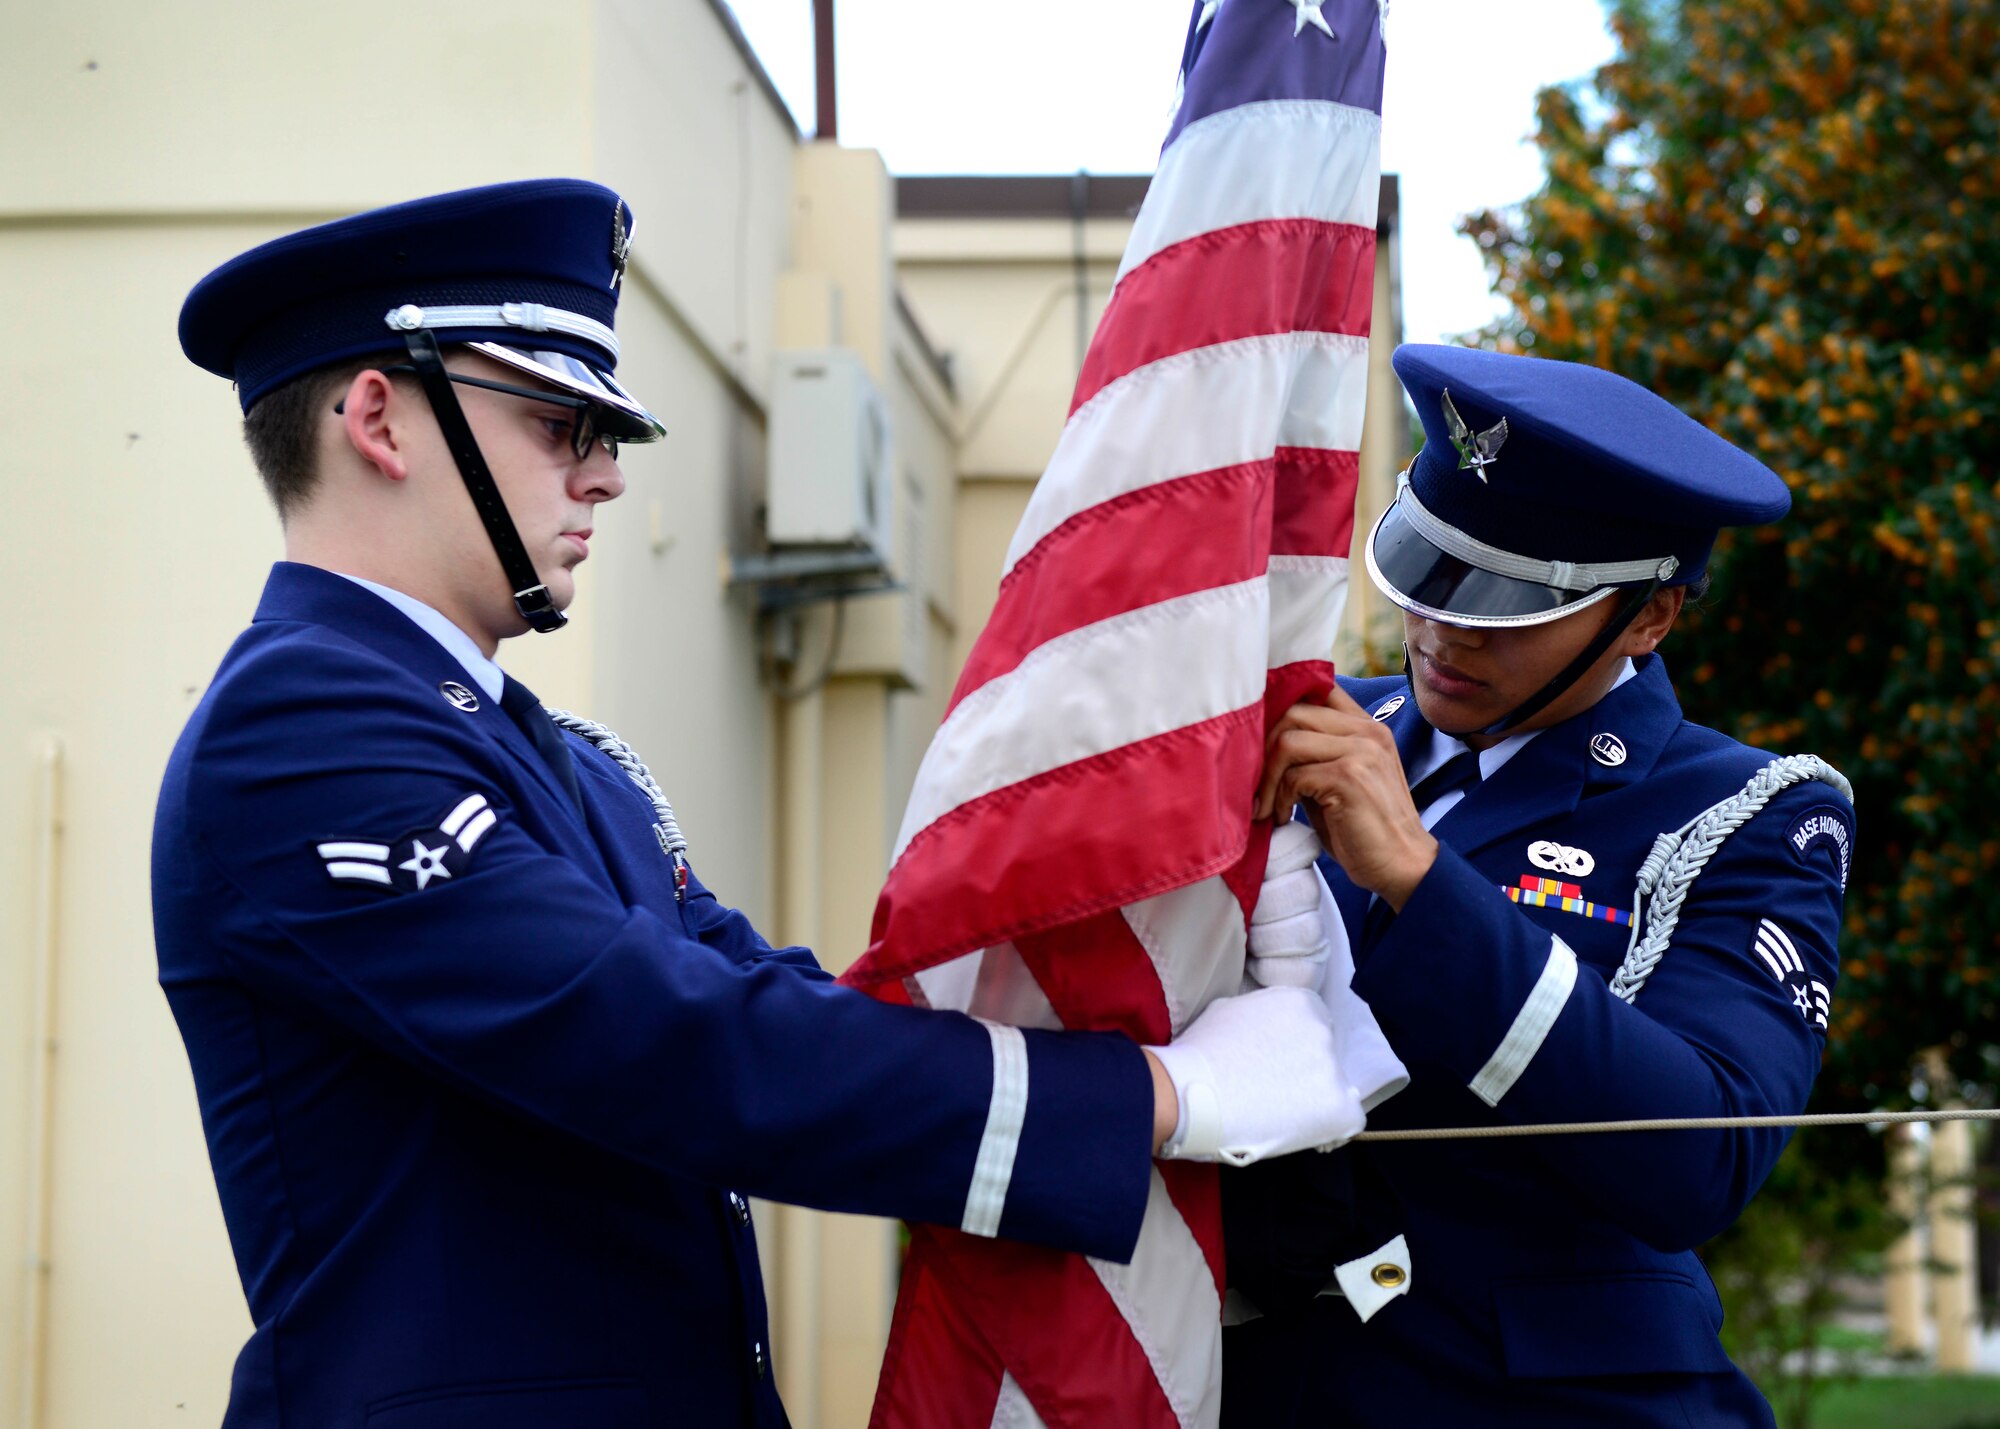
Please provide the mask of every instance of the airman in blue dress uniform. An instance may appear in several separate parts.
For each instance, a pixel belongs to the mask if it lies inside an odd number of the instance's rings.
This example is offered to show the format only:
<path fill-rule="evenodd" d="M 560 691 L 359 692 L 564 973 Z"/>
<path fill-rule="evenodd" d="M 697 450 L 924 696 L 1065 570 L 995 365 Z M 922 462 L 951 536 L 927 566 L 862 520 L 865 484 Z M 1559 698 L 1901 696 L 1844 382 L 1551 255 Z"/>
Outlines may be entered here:
<path fill-rule="evenodd" d="M 1027 1032 L 875 1001 L 834 985 L 804 948 L 773 948 L 694 876 L 665 798 L 615 735 L 550 713 L 492 660 L 502 638 L 561 626 L 598 506 L 623 491 L 616 444 L 659 438 L 663 427 L 617 380 L 613 315 L 633 229 L 629 208 L 599 184 L 553 179 L 467 190 L 359 215 L 264 244 L 205 277 L 184 305 L 180 336 L 192 361 L 236 381 L 253 456 L 281 512 L 287 553 L 172 754 L 157 811 L 152 884 L 161 981 L 187 1046 L 223 1210 L 255 1328 L 235 1367 L 227 1425 L 389 1429 L 782 1425 L 747 1195 L 924 1220 L 1126 1260 L 1134 1250 L 1155 1147 L 1177 1145 L 1191 1076 L 1208 1079 L 1228 1123 L 1196 1156 L 1240 1145 L 1287 1151 L 1324 1142 L 1345 1111 L 1326 1011 L 1310 990 L 1254 992 L 1183 1034 L 1201 1056 L 1156 1056 L 1115 1035 Z M 1271 1043 L 1297 1049 L 1292 1066 L 1270 1069 Z"/>
<path fill-rule="evenodd" d="M 1779 477 L 1639 386 L 1591 367 L 1477 351 L 1410 346 L 1394 358 L 1428 438 L 1365 550 L 1371 578 L 1405 612 L 1406 678 L 1343 681 L 1327 707 L 1297 707 L 1286 720 L 1284 772 L 1267 775 L 1265 809 L 1302 808 L 1330 852 L 1320 863 L 1353 953 L 1354 981 L 1412 1078 L 1371 1116 L 1371 1130 L 1797 1113 L 1805 1107 L 1827 1036 L 1854 816 L 1845 780 L 1815 758 L 1774 758 L 1683 719 L 1657 646 L 1704 572 L 1718 527 L 1774 520 L 1789 504 Z M 1367 1143 L 1225 1173 L 1232 1326 L 1225 1332 L 1225 1425 L 1769 1426 L 1771 1410 L 1718 1343 L 1722 1306 L 1693 1249 L 1732 1223 L 1772 1169 L 1788 1133 L 1758 1129 Z"/>

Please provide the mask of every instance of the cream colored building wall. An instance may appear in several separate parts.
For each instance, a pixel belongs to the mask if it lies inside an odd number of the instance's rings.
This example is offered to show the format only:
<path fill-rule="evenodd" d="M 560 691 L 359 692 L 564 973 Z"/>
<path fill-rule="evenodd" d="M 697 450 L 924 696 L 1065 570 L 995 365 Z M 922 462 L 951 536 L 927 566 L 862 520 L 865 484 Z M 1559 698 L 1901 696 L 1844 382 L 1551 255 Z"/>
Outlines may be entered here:
<path fill-rule="evenodd" d="M 248 1321 L 221 1224 L 182 1047 L 155 980 L 147 889 L 152 802 L 171 742 L 254 602 L 281 540 L 242 449 L 232 393 L 181 358 L 173 331 L 181 298 L 203 271 L 260 240 L 340 213 L 443 189 L 518 177 L 580 173 L 620 188 L 639 216 L 621 316 L 622 376 L 664 415 L 670 440 L 627 453 L 628 495 L 603 514 L 570 630 L 511 643 L 502 659 L 547 700 L 595 713 L 637 745 L 673 798 L 702 876 L 765 927 L 801 926 L 837 965 L 858 951 L 905 791 L 941 701 L 950 635 L 954 407 L 894 312 L 880 161 L 820 155 L 800 144 L 706 0 L 492 0 L 477 7 L 360 1 L 334 10 L 255 3 L 0 2 L 0 420 L 10 434 L 0 478 L 15 611 L 0 624 L 0 1266 L 0 1423 L 71 1429 L 217 1422 Z M 916 640 L 875 639 L 921 678 L 890 678 L 868 639 L 801 719 L 772 699 L 759 674 L 762 623 L 746 594 L 726 588 L 726 557 L 753 536 L 771 358 L 781 338 L 781 293 L 798 285 L 836 288 L 892 406 L 905 485 L 922 496 L 930 543 L 899 558 L 923 578 L 875 623 Z M 766 1237 L 781 1369 L 800 1428 L 862 1424 L 890 1304 L 894 1237 L 883 1223 L 804 1217 Z M 31 1112 L 35 903 L 46 818 L 35 802 L 37 759 L 54 743 L 63 755 L 47 1291 L 36 1417 L 21 1419 Z"/>
<path fill-rule="evenodd" d="M 1078 366 L 1076 234 L 1068 218 L 962 218 L 925 215 L 900 221 L 895 244 L 902 287 L 933 341 L 949 355 L 961 389 L 958 519 L 953 529 L 956 620 L 951 665 L 955 677 L 991 611 L 1003 558 L 1026 503 L 1060 436 Z M 1398 247 L 1393 230 L 1377 247 L 1368 411 L 1361 445 L 1356 547 L 1393 494 L 1395 474 L 1409 453 L 1408 421 L 1388 357 L 1400 338 Z M 1335 653 L 1342 671 L 1368 671 L 1368 653 L 1381 650 L 1393 622 L 1357 559 L 1352 572 L 1347 616 Z M 1087 277 L 1082 306 L 1087 331 L 1095 330 L 1131 228 L 1130 221 L 1091 218 L 1082 235 Z"/>

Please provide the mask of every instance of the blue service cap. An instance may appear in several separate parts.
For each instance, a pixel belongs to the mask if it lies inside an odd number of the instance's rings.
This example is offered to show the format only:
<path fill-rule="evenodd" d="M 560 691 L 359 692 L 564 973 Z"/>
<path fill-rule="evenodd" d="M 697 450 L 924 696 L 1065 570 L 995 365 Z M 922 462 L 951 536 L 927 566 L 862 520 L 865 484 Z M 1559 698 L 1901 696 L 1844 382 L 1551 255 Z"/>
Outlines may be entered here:
<path fill-rule="evenodd" d="M 665 434 L 660 422 L 612 378 L 620 351 L 612 326 L 634 226 L 631 211 L 613 190 L 581 179 L 545 179 L 504 183 L 437 195 L 357 214 L 266 242 L 218 267 L 195 286 L 183 305 L 178 329 L 184 353 L 197 365 L 235 381 L 245 413 L 265 394 L 301 375 L 350 358 L 403 347 L 406 332 L 429 330 L 441 344 L 462 344 L 598 405 L 599 428 L 625 441 L 649 441 Z"/>
<path fill-rule="evenodd" d="M 1427 618 L 1474 627 L 1512 627 L 1555 620 L 1626 587 L 1685 584 L 1703 573 L 1720 527 L 1774 521 L 1790 508 L 1789 490 L 1773 471 L 1648 390 L 1616 374 L 1580 364 L 1447 346 L 1406 344 L 1392 360 L 1424 427 L 1427 439 L 1365 547 L 1370 576 L 1394 604 Z"/>

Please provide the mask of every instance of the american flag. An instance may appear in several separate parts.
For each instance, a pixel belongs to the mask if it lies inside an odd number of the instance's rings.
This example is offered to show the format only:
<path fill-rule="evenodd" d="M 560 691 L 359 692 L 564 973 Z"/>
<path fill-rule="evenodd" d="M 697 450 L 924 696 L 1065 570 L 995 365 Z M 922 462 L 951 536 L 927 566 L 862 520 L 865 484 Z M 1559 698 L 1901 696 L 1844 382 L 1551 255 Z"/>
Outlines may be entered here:
<path fill-rule="evenodd" d="M 1373 295 L 1384 54 L 1380 0 L 1195 0 L 1168 139 L 1074 393 L 1070 417 L 1006 556 L 998 597 L 916 779 L 866 953 L 845 979 L 876 994 L 1022 1026 L 1120 1029 L 1148 1045 L 1168 1041 L 1214 997 L 1236 991 L 1270 832 L 1249 819 L 1267 728 L 1293 701 L 1325 693 L 1346 590 Z M 1211 1166 L 1157 1162 L 1135 1257 L 1129 1266 L 993 1240 L 993 1225 L 915 1226 L 872 1422 L 881 1429 L 1215 1425 L 1220 1406 L 1223 1262 L 1217 1177 Z"/>

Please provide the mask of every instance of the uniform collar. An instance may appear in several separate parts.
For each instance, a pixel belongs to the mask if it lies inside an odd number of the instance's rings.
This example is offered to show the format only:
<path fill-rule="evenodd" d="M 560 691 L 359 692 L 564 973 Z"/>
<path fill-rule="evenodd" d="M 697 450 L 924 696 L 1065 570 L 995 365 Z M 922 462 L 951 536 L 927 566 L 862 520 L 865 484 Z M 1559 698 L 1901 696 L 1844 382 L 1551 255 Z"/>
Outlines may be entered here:
<path fill-rule="evenodd" d="M 1461 739 L 1433 730 L 1427 745 L 1418 743 L 1418 767 L 1406 767 L 1407 780 L 1412 788 L 1449 759 L 1469 748 Z M 1538 729 L 1511 735 L 1479 753 L 1480 780 L 1490 780 L 1511 759 L 1543 731 Z M 1626 658 L 1604 699 L 1638 675 L 1631 658 Z"/>
<path fill-rule="evenodd" d="M 528 778 L 544 790 L 560 811 L 557 817 L 582 820 L 568 792 L 525 732 L 503 711 L 498 698 L 482 699 L 468 707 L 445 688 L 472 672 L 407 611 L 362 583 L 324 569 L 300 563 L 281 562 L 274 565 L 254 619 L 259 622 L 296 622 L 326 626 L 362 643 L 424 683 L 438 685 L 439 696 L 506 751 Z"/>
<path fill-rule="evenodd" d="M 377 595 L 394 606 L 452 655 L 482 692 L 497 703 L 501 698 L 505 677 L 500 667 L 483 653 L 470 636 L 433 607 L 399 590 L 344 572 L 333 572 Z"/>
<path fill-rule="evenodd" d="M 1591 708 L 1547 730 L 1520 748 L 1469 797 L 1439 820 L 1433 830 L 1455 848 L 1469 853 L 1522 830 L 1569 814 L 1588 793 L 1634 783 L 1649 774 L 1682 717 L 1662 660 L 1655 654 L 1635 663 L 1635 675 L 1609 692 Z"/>

